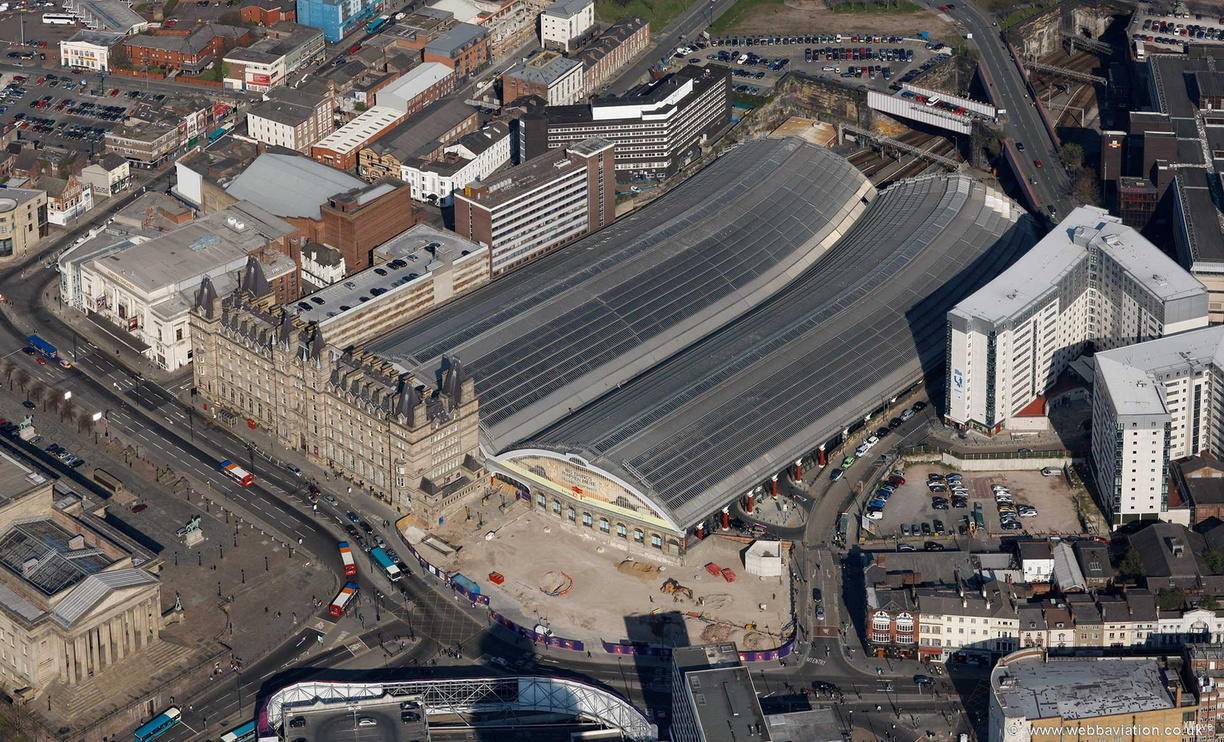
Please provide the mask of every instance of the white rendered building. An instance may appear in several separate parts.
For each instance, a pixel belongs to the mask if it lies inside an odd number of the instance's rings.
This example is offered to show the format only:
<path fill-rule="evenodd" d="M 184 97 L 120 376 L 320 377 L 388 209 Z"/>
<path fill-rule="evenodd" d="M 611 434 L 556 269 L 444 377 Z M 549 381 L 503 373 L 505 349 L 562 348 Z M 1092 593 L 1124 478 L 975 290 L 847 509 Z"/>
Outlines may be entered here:
<path fill-rule="evenodd" d="M 540 25 L 541 44 L 546 47 L 560 48 L 565 51 L 571 51 L 572 42 L 579 39 L 591 29 L 595 21 L 594 0 L 558 0 L 545 8 L 539 17 Z"/>
<path fill-rule="evenodd" d="M 428 201 L 450 207 L 454 192 L 488 177 L 511 160 L 511 140 L 509 128 L 504 122 L 495 121 L 476 132 L 466 135 L 454 144 L 446 147 L 442 158 L 435 160 L 413 160 L 401 167 L 401 179 L 409 184 L 412 198 L 419 201 Z"/>
<path fill-rule="evenodd" d="M 1107 350 L 1208 325 L 1207 291 L 1202 284 L 1140 235 L 1100 208 L 1078 207 L 1013 266 L 948 312 L 948 422 L 995 432 L 1046 392 L 1072 361 L 1087 350 Z"/>
<path fill-rule="evenodd" d="M 1220 408 L 1224 395 L 1224 326 L 1215 326 L 1096 354 L 1092 418 L 1092 451 L 1096 480 L 1106 509 L 1114 526 L 1142 518 L 1168 519 L 1168 462 L 1205 451 L 1217 451 L 1224 440 L 1224 412 Z"/>

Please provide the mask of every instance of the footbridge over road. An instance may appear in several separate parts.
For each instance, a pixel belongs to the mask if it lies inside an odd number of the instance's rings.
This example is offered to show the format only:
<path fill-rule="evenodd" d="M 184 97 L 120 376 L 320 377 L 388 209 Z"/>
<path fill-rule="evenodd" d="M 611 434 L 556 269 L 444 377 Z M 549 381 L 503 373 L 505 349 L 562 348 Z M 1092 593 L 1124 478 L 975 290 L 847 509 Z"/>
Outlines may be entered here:
<path fill-rule="evenodd" d="M 898 117 L 961 134 L 971 134 L 973 123 L 980 120 L 996 122 L 998 110 L 992 105 L 971 99 L 907 84 L 903 84 L 895 95 L 873 90 L 868 91 L 868 107 Z"/>

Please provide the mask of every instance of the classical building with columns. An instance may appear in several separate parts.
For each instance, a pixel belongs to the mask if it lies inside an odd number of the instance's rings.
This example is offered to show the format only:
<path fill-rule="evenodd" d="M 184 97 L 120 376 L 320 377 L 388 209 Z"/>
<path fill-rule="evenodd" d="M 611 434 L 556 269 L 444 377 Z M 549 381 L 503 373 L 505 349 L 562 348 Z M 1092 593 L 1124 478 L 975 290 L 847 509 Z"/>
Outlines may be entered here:
<path fill-rule="evenodd" d="M 79 496 L 54 491 L 53 483 L 22 462 L 0 452 L 0 685 L 11 691 L 25 687 L 38 692 L 53 684 L 73 685 L 158 643 L 161 624 L 160 581 L 153 572 L 160 561 L 107 525 L 103 519 L 85 509 Z"/>

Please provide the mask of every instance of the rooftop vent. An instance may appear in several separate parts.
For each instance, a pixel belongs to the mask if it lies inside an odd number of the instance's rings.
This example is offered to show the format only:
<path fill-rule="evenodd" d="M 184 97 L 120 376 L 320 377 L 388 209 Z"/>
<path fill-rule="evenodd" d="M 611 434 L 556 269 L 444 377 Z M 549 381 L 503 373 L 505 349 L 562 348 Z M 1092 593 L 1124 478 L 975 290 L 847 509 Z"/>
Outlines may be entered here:
<path fill-rule="evenodd" d="M 219 236 L 210 234 L 199 237 L 191 243 L 190 248 L 193 252 L 198 252 L 218 246 L 220 242 Z"/>
<path fill-rule="evenodd" d="M 245 222 L 233 216 L 228 216 L 225 221 L 226 225 L 235 232 L 240 233 L 244 232 L 246 230 L 246 226 Z"/>

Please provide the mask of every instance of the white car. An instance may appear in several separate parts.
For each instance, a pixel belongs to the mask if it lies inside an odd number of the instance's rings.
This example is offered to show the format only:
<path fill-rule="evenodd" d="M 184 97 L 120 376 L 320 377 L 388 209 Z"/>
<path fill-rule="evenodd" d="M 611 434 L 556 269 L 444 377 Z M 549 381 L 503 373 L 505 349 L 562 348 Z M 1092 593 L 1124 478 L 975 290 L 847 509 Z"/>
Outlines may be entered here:
<path fill-rule="evenodd" d="M 1005 485 L 997 484 L 993 484 L 991 487 L 993 491 L 997 492 L 1004 491 L 1009 491 Z"/>
<path fill-rule="evenodd" d="M 1017 514 L 1022 518 L 1036 517 L 1038 515 L 1038 511 L 1035 509 L 1029 508 L 1031 509 L 1019 509 Z"/>
<path fill-rule="evenodd" d="M 1039 471 L 1043 477 L 1053 477 L 1060 476 L 1062 473 L 1061 469 L 1054 467 L 1045 467 Z"/>
<path fill-rule="evenodd" d="M 876 436 L 873 435 L 864 442 L 868 449 L 869 449 L 878 443 L 880 439 Z"/>
<path fill-rule="evenodd" d="M 866 518 L 874 520 L 878 520 L 882 519 L 883 515 L 883 511 L 879 510 L 868 510 L 866 513 Z"/>
<path fill-rule="evenodd" d="M 358 721 L 358 727 L 370 727 L 377 726 L 377 722 L 374 718 L 370 717 L 361 717 Z"/>

